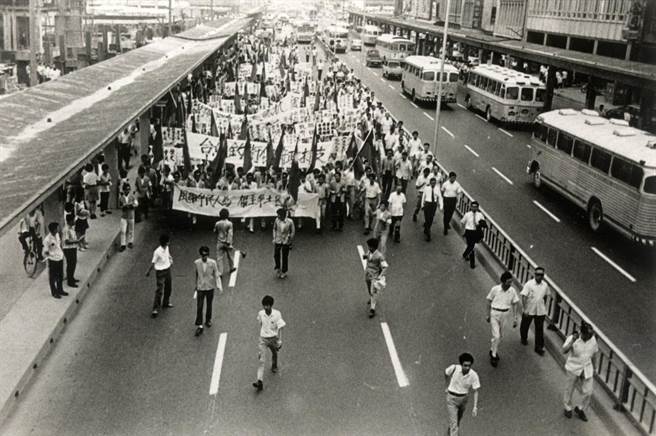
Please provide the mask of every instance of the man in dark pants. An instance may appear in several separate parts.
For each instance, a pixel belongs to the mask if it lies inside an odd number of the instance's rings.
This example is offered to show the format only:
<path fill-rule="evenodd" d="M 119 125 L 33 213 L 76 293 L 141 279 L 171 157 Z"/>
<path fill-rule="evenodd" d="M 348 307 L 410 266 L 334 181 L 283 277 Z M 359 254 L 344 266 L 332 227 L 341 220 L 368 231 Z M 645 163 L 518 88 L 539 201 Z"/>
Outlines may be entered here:
<path fill-rule="evenodd" d="M 426 241 L 431 241 L 431 229 L 436 211 L 439 203 L 440 195 L 440 191 L 437 186 L 437 180 L 435 177 L 431 177 L 429 185 L 424 187 L 422 199 L 422 206 L 424 213 L 424 233 Z"/>
<path fill-rule="evenodd" d="M 282 208 L 277 210 L 277 217 L 273 225 L 274 260 L 275 270 L 279 278 L 283 279 L 287 277 L 288 265 L 288 258 L 289 252 L 295 233 L 295 227 L 292 219 L 288 217 L 286 209 Z"/>
<path fill-rule="evenodd" d="M 346 192 L 346 187 L 344 183 L 341 179 L 341 174 L 337 171 L 334 175 L 334 179 L 329 183 L 331 217 L 332 221 L 332 229 L 340 231 L 342 230 L 344 223 Z"/>
<path fill-rule="evenodd" d="M 388 198 L 391 193 L 394 180 L 395 163 L 392 150 L 388 150 L 385 157 L 382 159 L 381 166 L 382 180 L 382 184 L 381 188 L 383 192 L 383 198 Z"/>
<path fill-rule="evenodd" d="M 61 246 L 61 240 L 59 234 L 59 224 L 56 222 L 52 222 L 48 225 L 49 233 L 44 239 L 43 256 L 48 260 L 49 280 L 51 294 L 54 298 L 59 299 L 64 296 L 69 294 L 63 290 L 64 255 Z"/>
<path fill-rule="evenodd" d="M 70 214 L 66 214 L 66 225 L 64 226 L 62 238 L 63 240 L 62 246 L 64 255 L 66 260 L 66 278 L 68 286 L 73 287 L 77 287 L 78 280 L 75 277 L 75 273 L 77 262 L 77 254 L 79 241 L 74 227 L 75 219 L 74 215 Z"/>
<path fill-rule="evenodd" d="M 534 277 L 525 284 L 520 294 L 522 300 L 523 312 L 520 327 L 521 344 L 528 345 L 528 332 L 531 322 L 534 321 L 535 333 L 535 344 L 534 349 L 537 354 L 544 355 L 544 334 L 543 330 L 544 322 L 547 313 L 545 299 L 551 292 L 549 286 L 544 280 L 545 271 L 543 267 L 538 266 L 535 270 Z"/>
<path fill-rule="evenodd" d="M 447 180 L 442 184 L 441 189 L 444 204 L 443 225 L 443 232 L 446 236 L 450 227 L 450 223 L 456 208 L 458 197 L 462 195 L 463 191 L 460 185 L 456 180 L 456 172 L 450 172 Z"/>
<path fill-rule="evenodd" d="M 484 217 L 480 211 L 479 213 L 479 204 L 476 200 L 471 203 L 471 210 L 466 213 L 461 220 L 461 225 L 463 225 L 465 230 L 465 237 L 467 246 L 462 256 L 464 260 L 469 260 L 471 268 L 475 268 L 475 245 L 480 239 L 480 231 L 479 226 L 482 220 L 484 222 Z"/>
<path fill-rule="evenodd" d="M 156 274 L 156 287 L 155 297 L 151 314 L 151 318 L 157 318 L 160 307 L 167 308 L 172 308 L 173 306 L 169 301 L 172 290 L 171 277 L 171 268 L 173 261 L 169 251 L 169 246 L 170 239 L 167 234 L 162 234 L 159 239 L 160 245 L 154 251 L 152 261 L 146 273 L 147 278 L 154 267 Z"/>
<path fill-rule="evenodd" d="M 208 328 L 212 325 L 211 319 L 212 317 L 212 305 L 215 287 L 222 293 L 222 287 L 221 278 L 216 261 L 209 258 L 210 248 L 206 246 L 201 246 L 199 250 L 200 258 L 194 261 L 195 271 L 195 285 L 197 305 L 196 318 L 195 322 L 196 328 L 195 336 L 200 336 L 203 332 L 203 306 L 206 301 L 205 324 Z"/>

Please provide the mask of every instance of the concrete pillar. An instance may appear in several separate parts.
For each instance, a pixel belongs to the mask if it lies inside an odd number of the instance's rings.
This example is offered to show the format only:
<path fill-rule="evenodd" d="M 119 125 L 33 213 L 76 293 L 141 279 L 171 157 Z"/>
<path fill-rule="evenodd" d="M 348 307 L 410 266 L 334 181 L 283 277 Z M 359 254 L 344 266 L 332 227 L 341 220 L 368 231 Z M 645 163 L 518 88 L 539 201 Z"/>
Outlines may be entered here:
<path fill-rule="evenodd" d="M 546 32 L 545 32 L 543 36 L 543 40 L 542 45 L 547 45 L 547 38 L 548 36 Z"/>
<path fill-rule="evenodd" d="M 118 186 L 120 179 L 119 170 L 118 147 L 118 141 L 115 139 L 106 146 L 103 151 L 105 161 L 108 165 L 113 184 L 111 187 L 109 203 L 109 208 L 116 208 L 118 204 L 118 195 L 120 187 Z"/>
<path fill-rule="evenodd" d="M 544 103 L 544 111 L 551 111 L 553 104 L 553 94 L 556 83 L 556 68 L 552 66 L 548 69 L 546 88 Z"/>
<path fill-rule="evenodd" d="M 625 56 L 625 60 L 628 61 L 630 60 L 631 56 L 632 46 L 633 44 L 630 40 L 627 44 L 627 46 Z"/>
<path fill-rule="evenodd" d="M 593 55 L 595 55 L 597 54 L 598 46 L 598 41 L 596 38 L 593 43 Z"/>
<path fill-rule="evenodd" d="M 595 109 L 595 104 L 596 96 L 597 94 L 593 85 L 593 78 L 592 76 L 588 76 L 588 82 L 586 94 L 585 107 L 588 109 Z"/>
<path fill-rule="evenodd" d="M 491 65 L 494 64 L 494 55 L 495 55 L 494 51 L 490 51 L 490 55 L 487 63 Z"/>
<path fill-rule="evenodd" d="M 566 50 L 570 50 L 571 38 L 570 36 L 567 36 L 566 41 Z"/>
<path fill-rule="evenodd" d="M 478 55 L 479 63 L 482 63 L 484 58 L 483 59 L 484 54 L 484 50 L 481 48 L 479 48 L 478 51 Z"/>
<path fill-rule="evenodd" d="M 147 111 L 139 117 L 139 129 L 140 129 L 138 133 L 139 137 L 139 155 L 148 153 L 149 140 L 150 130 L 150 111 Z"/>

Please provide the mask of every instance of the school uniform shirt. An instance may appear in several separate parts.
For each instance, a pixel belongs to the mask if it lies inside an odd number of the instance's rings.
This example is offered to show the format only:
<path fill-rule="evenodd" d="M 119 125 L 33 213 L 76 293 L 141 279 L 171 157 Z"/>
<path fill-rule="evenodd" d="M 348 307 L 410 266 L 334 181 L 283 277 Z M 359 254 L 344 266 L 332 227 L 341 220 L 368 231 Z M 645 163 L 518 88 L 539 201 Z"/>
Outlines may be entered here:
<path fill-rule="evenodd" d="M 59 234 L 52 235 L 50 232 L 43 240 L 43 254 L 46 259 L 53 261 L 62 261 L 64 258 L 64 254 L 61 245 L 61 240 Z"/>
<path fill-rule="evenodd" d="M 99 177 L 98 176 L 94 171 L 90 171 L 92 172 L 87 172 L 83 177 L 83 183 L 85 188 L 92 188 L 97 186 Z"/>
<path fill-rule="evenodd" d="M 581 338 L 574 340 L 574 336 L 569 336 L 566 340 L 564 346 L 572 345 L 565 364 L 565 368 L 566 370 L 579 376 L 582 374 L 586 379 L 592 377 L 594 373 L 594 369 L 592 360 L 594 355 L 599 351 L 597 342 L 594 336 L 587 341 L 585 341 Z"/>
<path fill-rule="evenodd" d="M 422 193 L 422 207 L 426 203 L 433 203 L 440 204 L 441 197 L 441 193 L 439 188 L 437 185 L 433 187 L 429 184 L 424 186 Z"/>
<path fill-rule="evenodd" d="M 112 180 L 111 175 L 108 171 L 108 173 L 102 173 L 99 178 L 100 182 L 100 189 L 99 187 L 100 192 L 110 192 L 111 190 L 112 183 L 111 178 Z"/>
<path fill-rule="evenodd" d="M 399 144 L 399 138 L 397 134 L 389 132 L 385 134 L 385 148 L 387 149 L 391 149 L 396 150 Z"/>
<path fill-rule="evenodd" d="M 397 161 L 396 168 L 396 177 L 400 179 L 407 180 L 411 179 L 412 173 L 412 163 L 407 159 L 405 160 L 401 159 Z"/>
<path fill-rule="evenodd" d="M 545 296 L 550 295 L 550 290 L 548 284 L 543 280 L 538 284 L 535 279 L 530 279 L 524 286 L 519 295 L 526 297 L 526 305 L 524 308 L 524 314 L 532 316 L 543 316 L 547 314 L 544 298 Z"/>
<path fill-rule="evenodd" d="M 441 190 L 444 197 L 449 198 L 454 198 L 463 193 L 462 187 L 457 180 L 453 182 L 447 179 L 446 181 L 442 183 Z"/>
<path fill-rule="evenodd" d="M 511 308 L 513 304 L 519 303 L 519 298 L 517 292 L 512 286 L 504 291 L 501 284 L 493 286 L 487 296 L 487 300 L 491 302 L 492 309 L 506 310 Z"/>
<path fill-rule="evenodd" d="M 169 252 L 169 247 L 158 246 L 154 251 L 153 254 L 152 262 L 156 271 L 166 270 L 171 267 L 172 263 L 172 258 Z"/>
<path fill-rule="evenodd" d="M 381 209 L 377 209 L 375 213 L 376 220 L 377 226 L 376 230 L 383 234 L 389 230 L 389 226 L 391 223 L 391 214 L 388 210 L 382 211 Z"/>
<path fill-rule="evenodd" d="M 381 128 L 383 133 L 388 134 L 390 131 L 393 121 L 391 118 L 385 117 L 380 120 Z"/>
<path fill-rule="evenodd" d="M 73 249 L 78 247 L 78 242 L 71 243 L 67 243 L 68 240 L 73 240 L 73 241 L 77 240 L 77 235 L 75 231 L 74 225 L 70 227 L 68 224 L 63 227 L 61 242 L 62 242 L 62 249 Z"/>
<path fill-rule="evenodd" d="M 367 255 L 365 273 L 366 278 L 370 280 L 377 278 L 388 265 L 383 254 L 379 250 L 375 250 L 372 254 L 370 251 Z"/>
<path fill-rule="evenodd" d="M 473 211 L 467 211 L 461 220 L 461 222 L 464 226 L 465 230 L 475 231 L 477 225 L 480 221 L 484 219 L 483 214 L 479 211 L 475 213 L 475 215 Z"/>
<path fill-rule="evenodd" d="M 374 199 L 378 197 L 382 192 L 378 182 L 374 181 L 373 184 L 368 181 L 365 183 L 363 188 L 367 199 Z"/>
<path fill-rule="evenodd" d="M 455 394 L 464 395 L 468 394 L 472 389 L 476 390 L 480 389 L 480 382 L 478 374 L 474 370 L 470 369 L 467 374 L 463 374 L 461 365 L 455 364 L 446 368 L 445 373 L 450 379 L 448 387 L 448 391 Z"/>
<path fill-rule="evenodd" d="M 265 338 L 270 338 L 277 337 L 280 329 L 286 326 L 286 322 L 282 318 L 280 311 L 273 309 L 271 310 L 271 314 L 267 315 L 265 310 L 263 309 L 258 312 L 257 319 L 261 325 L 260 333 L 260 337 Z"/>
<path fill-rule="evenodd" d="M 423 176 L 423 174 L 420 174 L 417 178 L 415 184 L 416 190 L 418 194 L 418 196 L 422 196 L 423 198 L 423 188 L 429 183 L 429 179 Z"/>
<path fill-rule="evenodd" d="M 122 211 L 121 218 L 128 220 L 135 220 L 135 212 L 134 208 L 139 204 L 136 199 L 132 193 L 127 194 L 129 195 L 120 194 L 119 199 L 119 207 Z M 127 207 L 131 205 L 133 207 Z"/>
<path fill-rule="evenodd" d="M 220 220 L 216 222 L 214 227 L 214 231 L 217 235 L 217 242 L 222 244 L 231 245 L 233 242 L 233 225 L 231 221 L 227 220 Z"/>
<path fill-rule="evenodd" d="M 409 151 L 411 157 L 417 157 L 423 150 L 423 144 L 422 144 L 420 139 L 418 138 L 415 140 L 414 138 L 409 141 L 408 145 Z"/>
<path fill-rule="evenodd" d="M 403 216 L 403 207 L 407 201 L 405 195 L 405 194 L 394 191 L 390 195 L 388 200 L 389 210 L 392 216 L 395 217 Z"/>

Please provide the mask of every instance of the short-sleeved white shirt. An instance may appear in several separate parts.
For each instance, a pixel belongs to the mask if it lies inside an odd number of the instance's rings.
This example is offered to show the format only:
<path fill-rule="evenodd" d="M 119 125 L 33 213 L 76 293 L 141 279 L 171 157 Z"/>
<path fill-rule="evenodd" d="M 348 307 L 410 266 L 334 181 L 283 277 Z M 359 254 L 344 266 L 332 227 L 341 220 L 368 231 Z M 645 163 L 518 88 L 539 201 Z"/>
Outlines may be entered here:
<path fill-rule="evenodd" d="M 396 192 L 392 192 L 389 197 L 388 201 L 389 205 L 388 207 L 390 212 L 392 216 L 403 216 L 403 209 L 404 205 L 407 201 L 404 193 L 397 194 Z"/>
<path fill-rule="evenodd" d="M 572 345 L 565 364 L 565 369 L 577 375 L 581 375 L 582 372 L 585 379 L 589 378 L 594 375 L 593 358 L 595 354 L 599 351 L 597 342 L 594 336 L 587 341 L 580 338 L 574 340 L 574 336 L 569 336 L 566 340 L 564 345 L 572 344 Z"/>
<path fill-rule="evenodd" d="M 367 198 L 370 199 L 378 197 L 382 192 L 380 187 L 378 183 L 374 181 L 373 185 L 367 180 L 364 185 L 365 193 Z"/>
<path fill-rule="evenodd" d="M 471 389 L 477 390 L 480 389 L 480 381 L 478 375 L 474 370 L 470 369 L 466 376 L 462 371 L 462 366 L 454 364 L 449 366 L 445 371 L 446 375 L 451 377 L 448 388 L 450 392 L 463 395 L 468 394 Z"/>
<path fill-rule="evenodd" d="M 83 183 L 87 186 L 97 186 L 99 177 L 98 176 L 95 172 L 91 171 L 91 172 L 86 173 L 83 178 Z"/>
<path fill-rule="evenodd" d="M 521 295 L 526 297 L 526 305 L 524 308 L 524 313 L 533 316 L 542 316 L 547 314 L 544 299 L 544 297 L 550 293 L 548 284 L 543 280 L 539 285 L 535 279 L 530 279 L 524 286 L 520 294 Z"/>
<path fill-rule="evenodd" d="M 164 248 L 161 246 L 159 246 L 154 250 L 153 255 L 152 262 L 156 271 L 164 270 L 171 267 L 171 257 L 169 252 L 169 248 L 168 246 Z"/>
<path fill-rule="evenodd" d="M 487 300 L 491 301 L 491 307 L 494 308 L 503 310 L 511 308 L 512 304 L 515 304 L 519 302 L 519 298 L 517 292 L 512 286 L 505 291 L 503 290 L 500 284 L 491 288 L 491 289 L 487 297 Z"/>
<path fill-rule="evenodd" d="M 265 310 L 263 309 L 258 312 L 257 319 L 261 323 L 260 336 L 264 338 L 269 338 L 278 336 L 278 331 L 286 325 L 285 321 L 282 318 L 280 311 L 273 308 L 270 315 L 267 315 Z"/>

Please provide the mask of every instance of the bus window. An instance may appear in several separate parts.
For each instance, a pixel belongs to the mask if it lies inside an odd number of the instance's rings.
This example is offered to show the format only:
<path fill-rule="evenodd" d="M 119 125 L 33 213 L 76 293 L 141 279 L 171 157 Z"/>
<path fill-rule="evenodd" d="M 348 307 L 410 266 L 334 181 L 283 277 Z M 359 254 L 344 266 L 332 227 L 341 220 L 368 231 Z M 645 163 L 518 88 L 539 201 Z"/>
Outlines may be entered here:
<path fill-rule="evenodd" d="M 651 176 L 646 178 L 644 183 L 644 187 L 643 189 L 645 193 L 652 194 L 656 194 L 656 176 Z"/>
<path fill-rule="evenodd" d="M 459 74 L 457 73 L 451 73 L 450 76 L 450 82 L 457 82 L 459 78 Z"/>
<path fill-rule="evenodd" d="M 534 128 L 534 132 L 533 133 L 534 137 L 542 141 L 542 142 L 546 142 L 548 130 L 548 128 L 544 125 L 540 123 L 536 123 Z"/>
<path fill-rule="evenodd" d="M 400 51 L 406 51 L 406 47 L 405 44 L 399 44 L 398 49 Z"/>
<path fill-rule="evenodd" d="M 581 141 L 576 140 L 574 144 L 573 155 L 575 158 L 585 163 L 588 163 L 590 157 L 591 151 L 591 146 Z"/>
<path fill-rule="evenodd" d="M 535 101 L 538 102 L 544 102 L 544 99 L 545 89 L 539 88 L 537 88 L 536 91 Z"/>
<path fill-rule="evenodd" d="M 600 149 L 594 148 L 592 152 L 590 164 L 595 168 L 607 174 L 610 166 L 612 156 L 608 153 Z"/>
<path fill-rule="evenodd" d="M 500 97 L 503 99 L 505 99 L 506 93 L 505 85 L 502 85 L 500 92 Z"/>
<path fill-rule="evenodd" d="M 552 128 L 550 128 L 548 132 L 547 139 L 547 144 L 553 146 L 557 145 L 556 144 L 556 142 L 558 131 Z"/>
<path fill-rule="evenodd" d="M 562 132 L 560 132 L 558 136 L 557 144 L 557 148 L 562 151 L 569 155 L 570 155 L 572 150 L 573 140 L 571 136 Z"/>
<path fill-rule="evenodd" d="M 612 176 L 637 189 L 639 188 L 643 177 L 643 171 L 640 167 L 620 158 L 615 157 L 612 164 L 611 171 Z"/>
<path fill-rule="evenodd" d="M 435 73 L 431 71 L 428 71 L 423 73 L 422 79 L 426 81 L 433 81 L 435 78 Z"/>
<path fill-rule="evenodd" d="M 488 81 L 488 78 L 484 77 L 481 77 L 478 84 L 478 87 L 484 90 L 486 89 Z"/>
<path fill-rule="evenodd" d="M 494 94 L 497 96 L 499 96 L 501 91 L 501 86 L 502 86 L 500 82 L 497 82 L 495 87 Z"/>
<path fill-rule="evenodd" d="M 524 101 L 533 101 L 533 88 L 530 88 L 526 87 L 521 89 L 521 100 Z"/>
<path fill-rule="evenodd" d="M 511 100 L 517 100 L 519 92 L 519 88 L 514 86 L 512 87 L 507 87 L 506 92 L 506 99 Z"/>

